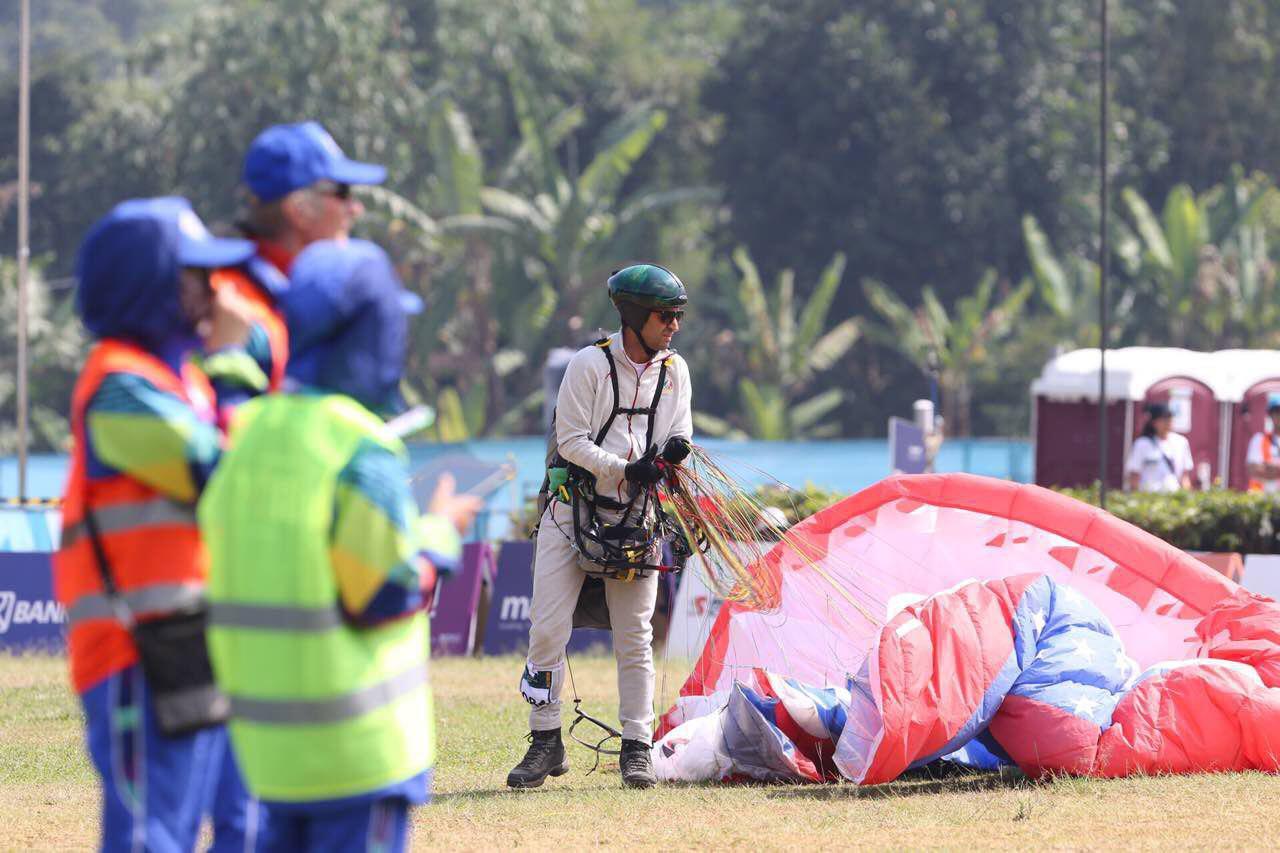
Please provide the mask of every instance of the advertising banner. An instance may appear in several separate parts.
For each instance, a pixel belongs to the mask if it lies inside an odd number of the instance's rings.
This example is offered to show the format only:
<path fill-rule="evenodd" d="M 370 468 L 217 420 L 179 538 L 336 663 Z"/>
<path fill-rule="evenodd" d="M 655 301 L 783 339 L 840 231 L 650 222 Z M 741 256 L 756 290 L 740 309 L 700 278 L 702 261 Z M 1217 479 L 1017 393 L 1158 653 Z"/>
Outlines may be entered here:
<path fill-rule="evenodd" d="M 483 651 L 487 656 L 527 652 L 530 621 L 529 608 L 532 595 L 532 569 L 535 543 L 529 540 L 517 540 L 502 543 L 498 553 L 493 594 L 484 634 Z M 611 633 L 607 631 L 575 629 L 567 649 L 572 652 L 600 646 L 611 647 Z"/>
<path fill-rule="evenodd" d="M 475 650 L 477 619 L 483 583 L 493 575 L 493 550 L 487 543 L 467 543 L 463 547 L 461 564 L 458 573 L 437 583 L 431 614 L 431 647 L 433 655 L 469 655 Z"/>
<path fill-rule="evenodd" d="M 0 552 L 0 649 L 15 651 L 41 650 L 46 651 L 59 651 L 65 644 L 65 611 L 54 599 L 52 588 L 51 553 Z"/>
<path fill-rule="evenodd" d="M 892 474 L 919 474 L 925 472 L 927 460 L 923 429 L 914 422 L 898 417 L 891 417 L 888 424 L 890 464 Z"/>

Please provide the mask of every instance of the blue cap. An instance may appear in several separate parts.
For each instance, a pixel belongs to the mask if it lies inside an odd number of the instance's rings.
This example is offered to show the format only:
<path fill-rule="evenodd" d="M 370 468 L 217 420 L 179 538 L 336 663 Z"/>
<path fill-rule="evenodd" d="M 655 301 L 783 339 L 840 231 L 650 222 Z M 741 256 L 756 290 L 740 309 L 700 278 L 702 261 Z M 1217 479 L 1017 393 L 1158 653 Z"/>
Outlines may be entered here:
<path fill-rule="evenodd" d="M 1280 410 L 1280 392 L 1272 392 L 1268 394 L 1267 403 L 1267 412 L 1269 413 Z"/>
<path fill-rule="evenodd" d="M 263 131 L 251 144 L 244 160 L 243 181 L 260 201 L 269 202 L 278 200 L 291 192 L 325 180 L 346 184 L 380 184 L 386 179 L 385 167 L 348 159 L 330 135 L 318 122 L 310 121 L 304 123 L 275 125 Z"/>
<path fill-rule="evenodd" d="M 128 200 L 117 205 L 90 229 L 78 251 L 76 308 L 90 332 L 100 337 L 128 337 L 151 347 L 191 330 L 191 324 L 180 309 L 178 291 L 179 270 L 183 267 L 214 268 L 242 263 L 255 253 L 255 245 L 248 240 L 214 238 L 184 197 L 165 197 Z"/>
<path fill-rule="evenodd" d="M 289 288 L 279 298 L 289 332 L 291 351 L 287 374 L 300 383 L 350 395 L 377 412 L 398 410 L 403 404 L 398 392 L 408 342 L 408 315 L 420 312 L 424 304 L 417 295 L 405 290 L 384 250 L 365 240 L 333 240 L 316 242 L 303 249 L 292 265 Z"/>

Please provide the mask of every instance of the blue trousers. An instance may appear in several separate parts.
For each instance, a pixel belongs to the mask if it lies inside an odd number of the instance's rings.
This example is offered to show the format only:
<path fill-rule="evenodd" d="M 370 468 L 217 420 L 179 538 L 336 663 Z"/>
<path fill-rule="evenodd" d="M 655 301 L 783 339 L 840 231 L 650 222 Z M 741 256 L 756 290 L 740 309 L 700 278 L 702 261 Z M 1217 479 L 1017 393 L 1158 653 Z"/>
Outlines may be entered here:
<path fill-rule="evenodd" d="M 225 728 L 216 727 L 179 737 L 161 735 L 155 724 L 145 679 L 136 665 L 111 676 L 82 695 L 90 757 L 102 781 L 102 851 L 150 851 L 184 853 L 195 848 L 201 822 L 206 815 L 211 818 L 214 832 L 213 851 L 252 851 L 260 848 L 259 829 L 265 825 L 265 811 L 246 791 L 233 756 Z"/>
<path fill-rule="evenodd" d="M 389 797 L 371 801 L 348 809 L 327 808 L 310 812 L 297 806 L 271 809 L 269 838 L 263 849 L 272 853 L 401 853 L 407 846 L 410 804 L 404 797 Z"/>

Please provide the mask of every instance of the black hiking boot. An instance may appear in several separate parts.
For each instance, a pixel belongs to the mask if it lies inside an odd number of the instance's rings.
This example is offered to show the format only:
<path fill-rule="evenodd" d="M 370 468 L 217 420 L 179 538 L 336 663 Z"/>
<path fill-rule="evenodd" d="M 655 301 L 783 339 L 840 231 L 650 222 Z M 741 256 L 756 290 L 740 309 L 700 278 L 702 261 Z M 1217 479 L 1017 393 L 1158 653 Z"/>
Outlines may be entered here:
<path fill-rule="evenodd" d="M 637 740 L 623 739 L 619 764 L 624 786 L 631 788 L 649 788 L 654 786 L 657 781 L 652 765 L 650 745 Z"/>
<path fill-rule="evenodd" d="M 555 777 L 563 775 L 570 769 L 561 735 L 561 729 L 540 731 L 531 731 L 526 739 L 530 742 L 527 752 L 520 762 L 507 776 L 507 785 L 512 788 L 535 788 L 540 786 L 548 775 Z"/>

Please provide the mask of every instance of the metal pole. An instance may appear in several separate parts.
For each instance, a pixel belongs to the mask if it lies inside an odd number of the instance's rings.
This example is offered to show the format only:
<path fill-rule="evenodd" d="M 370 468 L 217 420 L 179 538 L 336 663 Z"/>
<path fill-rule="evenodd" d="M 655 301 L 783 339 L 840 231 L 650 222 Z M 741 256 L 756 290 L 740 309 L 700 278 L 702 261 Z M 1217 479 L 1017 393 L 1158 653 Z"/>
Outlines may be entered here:
<path fill-rule="evenodd" d="M 19 64 L 18 190 L 18 235 L 17 256 L 18 320 L 17 363 L 18 486 L 19 500 L 26 498 L 28 427 L 28 269 L 30 252 L 28 230 L 29 199 L 30 45 L 30 0 L 21 0 Z"/>
<path fill-rule="evenodd" d="M 1108 146 L 1108 101 L 1109 47 L 1108 0 L 1100 0 L 1101 16 L 1101 53 L 1099 131 L 1100 155 L 1100 201 L 1099 250 L 1100 254 L 1099 317 L 1099 505 L 1106 509 L 1108 466 L 1108 416 L 1106 369 L 1106 356 L 1108 344 L 1108 295 L 1109 257 L 1108 219 L 1109 203 Z"/>

